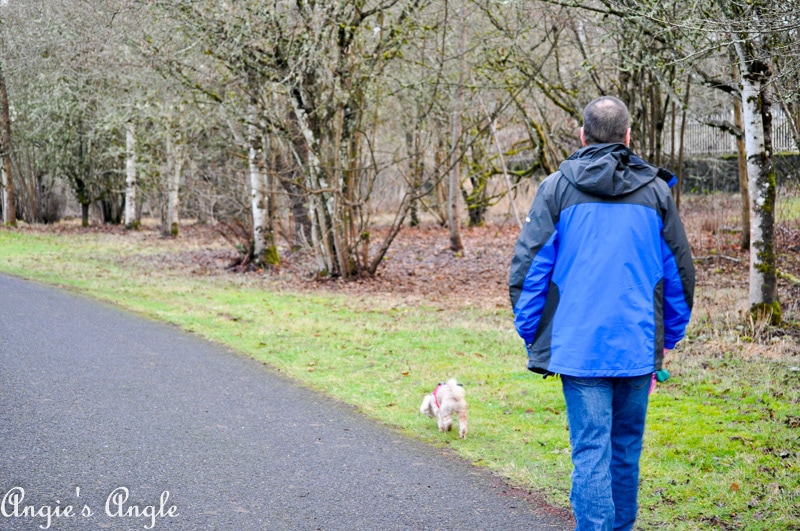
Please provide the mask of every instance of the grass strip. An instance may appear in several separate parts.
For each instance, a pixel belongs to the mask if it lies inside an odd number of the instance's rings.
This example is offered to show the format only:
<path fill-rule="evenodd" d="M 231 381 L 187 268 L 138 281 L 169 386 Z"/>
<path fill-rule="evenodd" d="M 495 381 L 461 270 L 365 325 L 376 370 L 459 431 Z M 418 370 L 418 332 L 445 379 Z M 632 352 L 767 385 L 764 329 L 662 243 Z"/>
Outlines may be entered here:
<path fill-rule="evenodd" d="M 0 271 L 59 286 L 103 300 L 179 327 L 246 353 L 285 374 L 342 401 L 355 405 L 365 414 L 420 440 L 451 449 L 476 465 L 490 469 L 514 485 L 540 492 L 552 504 L 567 507 L 571 465 L 564 407 L 559 380 L 541 378 L 525 371 L 523 351 L 513 330 L 510 311 L 408 304 L 402 298 L 357 298 L 325 293 L 290 293 L 269 284 L 268 276 L 189 275 L 179 268 L 163 267 L 163 257 L 182 251 L 173 241 L 91 232 L 58 234 L 19 230 L 0 230 Z M 800 529 L 800 371 L 796 348 L 772 348 L 773 355 L 753 354 L 753 343 L 719 329 L 724 321 L 709 317 L 694 320 L 686 340 L 670 361 L 671 378 L 652 397 L 641 473 L 640 518 L 641 528 L 708 529 L 735 527 L 750 529 Z M 439 434 L 433 421 L 416 413 L 423 396 L 439 381 L 454 376 L 465 385 L 470 406 L 470 436 L 462 442 L 455 432 Z"/>

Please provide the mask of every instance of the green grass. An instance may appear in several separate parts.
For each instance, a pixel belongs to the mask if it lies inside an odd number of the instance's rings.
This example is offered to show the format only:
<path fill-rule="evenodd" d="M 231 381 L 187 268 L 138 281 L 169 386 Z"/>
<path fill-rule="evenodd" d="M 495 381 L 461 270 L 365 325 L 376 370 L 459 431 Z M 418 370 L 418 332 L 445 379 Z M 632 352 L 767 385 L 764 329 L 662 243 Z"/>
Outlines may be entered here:
<path fill-rule="evenodd" d="M 788 222 L 800 219 L 800 196 L 794 195 L 790 195 L 788 196 L 779 198 L 776 207 L 776 221 L 781 222 Z"/>
<path fill-rule="evenodd" d="M 364 413 L 415 438 L 452 450 L 476 465 L 490 469 L 514 485 L 540 492 L 552 504 L 567 507 L 571 465 L 564 407 L 558 379 L 543 379 L 526 371 L 523 350 L 513 330 L 510 310 L 415 305 L 398 298 L 379 298 L 285 292 L 270 284 L 267 276 L 200 276 L 162 267 L 165 260 L 146 259 L 150 255 L 167 256 L 180 250 L 170 240 L 93 233 L 54 235 L 39 232 L 0 230 L 0 271 L 62 286 L 170 323 L 246 353 L 278 371 L 345 402 L 357 405 Z M 800 378 L 798 348 L 781 340 L 753 354 L 756 346 L 721 328 L 720 320 L 696 318 L 683 345 L 670 358 L 672 377 L 652 396 L 641 476 L 640 527 L 644 529 L 800 529 Z M 438 434 L 435 423 L 417 413 L 422 397 L 438 382 L 453 375 L 465 385 L 470 406 L 470 436 L 464 441 L 456 433 Z"/>

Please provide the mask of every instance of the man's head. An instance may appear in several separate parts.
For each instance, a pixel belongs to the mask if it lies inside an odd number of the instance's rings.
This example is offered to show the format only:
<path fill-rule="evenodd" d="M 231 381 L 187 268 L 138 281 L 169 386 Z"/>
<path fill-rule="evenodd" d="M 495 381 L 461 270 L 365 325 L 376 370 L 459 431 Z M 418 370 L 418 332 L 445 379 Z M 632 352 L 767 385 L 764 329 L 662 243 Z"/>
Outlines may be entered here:
<path fill-rule="evenodd" d="M 618 99 L 610 96 L 603 96 L 593 100 L 584 108 L 584 124 L 581 130 L 581 140 L 584 145 L 607 143 L 622 143 L 628 146 L 630 142 L 630 117 L 626 105 Z"/>

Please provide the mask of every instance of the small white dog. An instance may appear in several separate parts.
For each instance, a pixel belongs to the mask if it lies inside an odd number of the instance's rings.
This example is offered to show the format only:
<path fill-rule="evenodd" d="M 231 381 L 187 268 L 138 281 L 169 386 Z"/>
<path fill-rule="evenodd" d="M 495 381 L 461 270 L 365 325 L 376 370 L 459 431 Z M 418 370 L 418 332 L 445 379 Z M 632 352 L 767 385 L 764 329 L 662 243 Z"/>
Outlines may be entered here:
<path fill-rule="evenodd" d="M 421 413 L 437 419 L 439 431 L 450 431 L 453 423 L 453 413 L 457 414 L 459 422 L 459 433 L 461 438 L 465 438 L 467 433 L 467 407 L 464 388 L 453 379 L 449 379 L 446 383 L 439 383 L 431 394 L 426 395 L 420 408 Z"/>

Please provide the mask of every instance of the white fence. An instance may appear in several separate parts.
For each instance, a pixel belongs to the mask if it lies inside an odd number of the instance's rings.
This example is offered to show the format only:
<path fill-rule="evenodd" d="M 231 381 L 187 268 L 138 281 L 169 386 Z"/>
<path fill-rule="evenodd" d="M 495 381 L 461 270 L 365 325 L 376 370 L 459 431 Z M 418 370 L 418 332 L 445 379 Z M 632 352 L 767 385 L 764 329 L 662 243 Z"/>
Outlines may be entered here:
<path fill-rule="evenodd" d="M 718 157 L 724 155 L 732 155 L 737 153 L 735 137 L 729 133 L 695 119 L 687 121 L 684 141 L 686 146 L 684 156 L 688 158 Z M 798 153 L 798 148 L 795 143 L 790 124 L 781 108 L 774 108 L 773 113 L 773 127 L 772 136 L 774 153 L 789 152 Z M 525 150 L 505 159 L 508 168 L 527 167 L 533 166 L 536 159 L 533 151 Z M 734 123 L 733 111 L 728 115 L 711 115 L 706 117 L 707 121 L 725 122 Z M 666 132 L 663 139 L 662 152 L 668 161 L 671 153 L 671 142 L 670 133 Z M 677 122 L 675 131 L 676 141 L 680 142 L 680 122 Z"/>
<path fill-rule="evenodd" d="M 701 122 L 691 119 L 686 123 L 685 138 L 685 156 L 696 156 L 711 155 L 716 156 L 736 153 L 736 138 L 729 133 Z M 781 109 L 777 108 L 773 110 L 773 130 L 772 134 L 773 152 L 797 152 L 798 150 L 794 140 L 790 124 Z M 732 110 L 730 116 L 722 115 L 709 116 L 707 121 L 728 122 L 733 124 L 734 120 Z M 668 134 L 664 142 L 664 153 L 670 153 L 671 140 Z M 676 131 L 676 138 L 680 132 Z"/>

